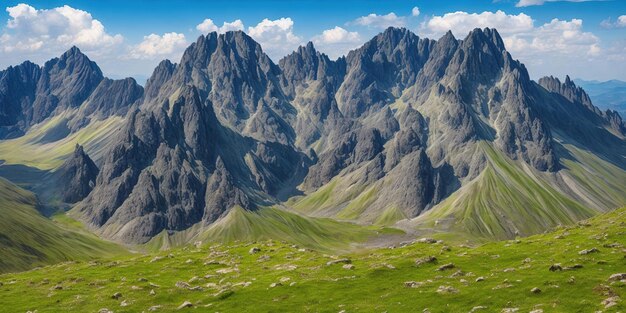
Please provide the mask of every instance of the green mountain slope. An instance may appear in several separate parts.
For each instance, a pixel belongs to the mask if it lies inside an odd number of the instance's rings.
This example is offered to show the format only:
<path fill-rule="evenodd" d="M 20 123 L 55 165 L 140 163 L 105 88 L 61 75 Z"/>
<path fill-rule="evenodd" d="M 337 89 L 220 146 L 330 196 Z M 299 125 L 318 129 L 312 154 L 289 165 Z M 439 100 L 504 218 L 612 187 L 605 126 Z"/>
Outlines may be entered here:
<path fill-rule="evenodd" d="M 504 156 L 487 143 L 481 142 L 480 146 L 488 157 L 488 164 L 485 170 L 475 179 L 461 188 L 441 203 L 410 223 L 418 229 L 439 232 L 450 232 L 462 233 L 481 238 L 496 239 L 504 239 L 535 234 L 558 225 L 568 225 L 601 212 L 610 210 L 626 204 L 626 172 L 590 153 L 582 151 L 570 145 L 563 146 L 571 155 L 573 159 L 561 160 L 566 168 L 555 174 L 549 174 L 536 171 L 520 162 L 514 161 Z"/>
<path fill-rule="evenodd" d="M 421 312 L 426 309 L 431 312 L 469 312 L 476 307 L 475 312 L 527 312 L 538 310 L 545 312 L 621 312 L 625 310 L 626 282 L 609 278 L 614 274 L 623 273 L 626 266 L 624 255 L 626 212 L 623 208 L 574 225 L 558 228 L 553 232 L 513 241 L 493 242 L 477 247 L 447 243 L 409 243 L 402 247 L 367 250 L 334 256 L 275 241 L 248 243 L 221 244 L 199 247 L 189 246 L 165 252 L 98 262 L 65 263 L 23 273 L 0 275 L 0 312 L 38 311 L 43 312 L 96 312 L 103 309 L 118 312 L 140 312 L 145 311 L 172 312 L 188 300 L 192 307 L 181 311 L 260 312 Z M 355 267 L 344 269 L 342 259 Z M 430 256 L 434 256 L 433 261 L 417 264 Z M 255 247 L 261 251 L 249 253 Z"/>
<path fill-rule="evenodd" d="M 226 216 L 207 228 L 202 228 L 200 224 L 187 231 L 173 234 L 162 233 L 145 245 L 152 251 L 165 248 L 175 247 L 191 242 L 219 242 L 223 243 L 242 242 L 250 242 L 266 240 L 281 240 L 313 249 L 327 251 L 348 250 L 374 237 L 387 234 L 398 234 L 403 232 L 397 230 L 374 226 L 363 226 L 344 222 L 340 222 L 327 218 L 318 218 L 308 217 L 276 208 L 263 208 L 253 211 L 246 210 L 236 206 Z"/>
<path fill-rule="evenodd" d="M 124 253 L 124 249 L 114 244 L 103 241 L 84 231 L 79 226 L 63 216 L 58 216 L 55 221 L 43 217 L 36 209 L 36 197 L 31 193 L 19 188 L 0 177 L 0 251 L 2 251 L 0 259 L 0 272 L 23 270 L 38 266 L 70 260 L 106 257 Z"/>

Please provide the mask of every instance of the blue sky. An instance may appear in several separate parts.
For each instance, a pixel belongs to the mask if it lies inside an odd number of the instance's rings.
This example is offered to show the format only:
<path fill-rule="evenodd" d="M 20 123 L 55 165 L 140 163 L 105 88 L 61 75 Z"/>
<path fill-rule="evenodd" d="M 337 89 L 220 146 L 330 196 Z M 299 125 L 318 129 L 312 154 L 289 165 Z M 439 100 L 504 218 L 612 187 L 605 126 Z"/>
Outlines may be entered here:
<path fill-rule="evenodd" d="M 301 44 L 311 41 L 322 51 L 335 58 L 360 45 L 388 26 L 406 27 L 419 35 L 437 39 L 446 29 L 451 29 L 457 38 L 461 39 L 474 27 L 495 27 L 500 31 L 511 54 L 526 64 L 533 78 L 551 74 L 562 77 L 566 74 L 583 79 L 626 79 L 626 1 L 535 0 L 411 1 L 354 1 L 278 1 L 166 1 L 160 0 L 144 1 L 94 0 L 56 1 L 2 1 L 5 9 L 0 12 L 0 67 L 5 67 L 29 59 L 38 63 L 57 56 L 72 45 L 76 45 L 101 66 L 106 75 L 113 77 L 133 76 L 143 81 L 161 59 L 167 58 L 178 61 L 183 50 L 201 34 L 215 30 L 221 32 L 232 29 L 242 29 L 258 41 L 275 62 Z"/>

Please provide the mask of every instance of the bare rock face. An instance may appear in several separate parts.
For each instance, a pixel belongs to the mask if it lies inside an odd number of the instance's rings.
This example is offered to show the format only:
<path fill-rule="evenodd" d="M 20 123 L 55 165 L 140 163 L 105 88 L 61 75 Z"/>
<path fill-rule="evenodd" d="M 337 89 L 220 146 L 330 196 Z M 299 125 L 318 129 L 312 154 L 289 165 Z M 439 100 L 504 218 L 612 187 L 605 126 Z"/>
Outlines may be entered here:
<path fill-rule="evenodd" d="M 60 176 L 58 182 L 62 187 L 62 201 L 69 203 L 75 203 L 85 198 L 91 191 L 95 185 L 95 183 L 99 170 L 95 164 L 84 151 L 83 147 L 79 145 L 76 145 L 75 151 L 63 164 L 55 173 Z"/>
<path fill-rule="evenodd" d="M 26 117 L 27 112 L 35 99 L 35 93 L 36 87 L 41 75 L 41 68 L 33 63 L 27 61 L 17 66 L 10 67 L 3 71 L 0 71 L 0 138 L 10 138 L 17 137 L 23 134 L 28 124 Z"/>
<path fill-rule="evenodd" d="M 419 71 L 427 61 L 430 49 L 434 42 L 426 39 L 422 40 L 407 29 L 389 28 L 358 49 L 350 52 L 346 58 L 347 68 L 346 77 L 338 92 L 339 108 L 346 117 L 358 117 L 371 110 L 378 110 L 399 96 L 404 88 L 414 84 Z"/>

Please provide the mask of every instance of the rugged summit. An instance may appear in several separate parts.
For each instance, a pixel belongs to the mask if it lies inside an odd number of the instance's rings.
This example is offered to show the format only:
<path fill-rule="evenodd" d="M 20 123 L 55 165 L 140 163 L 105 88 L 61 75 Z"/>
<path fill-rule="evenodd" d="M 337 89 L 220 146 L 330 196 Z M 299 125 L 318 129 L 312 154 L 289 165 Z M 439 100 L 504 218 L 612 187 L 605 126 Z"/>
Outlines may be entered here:
<path fill-rule="evenodd" d="M 134 79 L 112 80 L 104 78 L 100 68 L 76 47 L 73 47 L 59 57 L 48 61 L 41 67 L 29 62 L 24 63 L 16 67 L 11 67 L 4 71 L 0 72 L 0 96 L 3 100 L 0 104 L 0 139 L 18 137 L 24 134 L 31 126 L 59 113 L 64 111 L 76 109 L 80 111 L 75 117 L 69 128 L 75 130 L 88 123 L 92 118 L 101 119 L 113 115 L 123 116 L 131 105 L 143 95 L 143 88 L 136 83 Z"/>
<path fill-rule="evenodd" d="M 209 33 L 189 46 L 178 64 L 165 60 L 158 65 L 143 90 L 131 79 L 114 81 L 104 78 L 96 65 L 74 48 L 40 68 L 28 62 L 5 70 L 0 77 L 0 119 L 3 136 L 19 136 L 33 123 L 62 112 L 74 112 L 67 125 L 72 131 L 112 115 L 124 117 L 120 130 L 100 146 L 106 147 L 92 192 L 81 190 L 71 201 L 84 197 L 71 211 L 102 236 L 128 243 L 144 243 L 159 235 L 183 232 L 188 239 L 240 207 L 251 211 L 273 204 L 308 215 L 409 228 L 418 225 L 443 231 L 457 229 L 480 236 L 505 237 L 532 233 L 625 204 L 624 190 L 626 145 L 623 121 L 617 112 L 597 110 L 585 92 L 566 78 L 564 83 L 553 77 L 532 81 L 524 65 L 511 57 L 496 29 L 474 29 L 461 41 L 449 32 L 437 41 L 419 37 L 405 28 L 389 28 L 346 56 L 332 61 L 309 42 L 275 64 L 255 41 L 243 32 Z M 63 165 L 64 170 L 84 167 L 88 159 L 81 149 Z M 518 218 L 536 211 L 540 212 L 526 224 Z M 93 171 L 75 181 L 91 181 Z"/>

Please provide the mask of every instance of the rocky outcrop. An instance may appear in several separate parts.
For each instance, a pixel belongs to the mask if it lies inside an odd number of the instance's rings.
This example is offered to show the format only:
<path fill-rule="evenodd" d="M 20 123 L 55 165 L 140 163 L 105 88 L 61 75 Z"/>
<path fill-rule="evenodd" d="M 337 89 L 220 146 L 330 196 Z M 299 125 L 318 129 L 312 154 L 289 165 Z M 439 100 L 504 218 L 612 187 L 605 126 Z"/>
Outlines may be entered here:
<path fill-rule="evenodd" d="M 75 151 L 63 164 L 55 173 L 58 177 L 57 184 L 61 186 L 62 200 L 67 203 L 75 203 L 85 198 L 91 191 L 94 187 L 99 170 L 98 168 L 85 152 L 82 146 L 76 145 Z"/>

